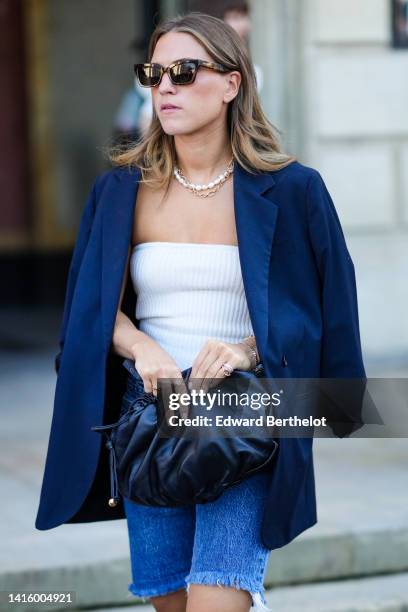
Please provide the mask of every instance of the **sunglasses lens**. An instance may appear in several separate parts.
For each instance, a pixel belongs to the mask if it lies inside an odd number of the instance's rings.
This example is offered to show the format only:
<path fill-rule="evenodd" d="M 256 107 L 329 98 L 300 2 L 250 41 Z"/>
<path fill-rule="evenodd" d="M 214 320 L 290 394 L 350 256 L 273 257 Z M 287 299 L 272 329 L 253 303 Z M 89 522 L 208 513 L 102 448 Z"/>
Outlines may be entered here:
<path fill-rule="evenodd" d="M 173 83 L 181 85 L 191 83 L 194 79 L 196 71 L 196 67 L 195 63 L 186 61 L 176 65 L 171 70 L 171 78 Z"/>
<path fill-rule="evenodd" d="M 157 85 L 160 79 L 160 68 L 153 64 L 148 64 L 144 65 L 139 65 L 136 72 L 139 83 L 143 86 L 151 87 Z"/>

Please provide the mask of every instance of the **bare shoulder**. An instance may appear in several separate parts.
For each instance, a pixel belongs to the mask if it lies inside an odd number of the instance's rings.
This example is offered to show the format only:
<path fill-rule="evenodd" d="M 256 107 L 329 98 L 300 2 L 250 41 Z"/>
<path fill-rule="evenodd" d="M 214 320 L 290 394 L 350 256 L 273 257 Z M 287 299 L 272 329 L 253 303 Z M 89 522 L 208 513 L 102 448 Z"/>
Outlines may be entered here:
<path fill-rule="evenodd" d="M 150 203 L 161 200 L 165 192 L 165 188 L 154 188 L 150 185 L 140 180 L 138 188 L 137 200 L 138 206 L 146 202 Z"/>

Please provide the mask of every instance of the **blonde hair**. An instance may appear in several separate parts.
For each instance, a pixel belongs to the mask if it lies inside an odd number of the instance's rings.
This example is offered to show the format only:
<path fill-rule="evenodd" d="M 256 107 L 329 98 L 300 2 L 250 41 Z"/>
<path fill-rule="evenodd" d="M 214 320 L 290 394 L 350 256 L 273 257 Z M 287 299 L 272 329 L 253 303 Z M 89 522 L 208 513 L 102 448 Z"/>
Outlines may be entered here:
<path fill-rule="evenodd" d="M 192 35 L 203 47 L 215 62 L 221 63 L 229 70 L 238 70 L 241 74 L 241 82 L 238 93 L 229 104 L 227 118 L 230 141 L 234 159 L 249 172 L 278 170 L 297 159 L 282 151 L 278 136 L 281 132 L 270 122 L 262 110 L 257 88 L 255 72 L 244 43 L 232 27 L 216 17 L 199 12 L 191 12 L 184 15 L 180 15 L 158 24 L 151 36 L 149 44 L 148 55 L 150 61 L 159 38 L 169 32 L 183 32 Z M 174 137 L 165 133 L 153 107 L 153 115 L 149 127 L 141 137 L 130 145 L 116 144 L 108 150 L 108 159 L 114 166 L 139 167 L 142 173 L 141 180 L 155 188 L 169 187 L 176 159 Z"/>

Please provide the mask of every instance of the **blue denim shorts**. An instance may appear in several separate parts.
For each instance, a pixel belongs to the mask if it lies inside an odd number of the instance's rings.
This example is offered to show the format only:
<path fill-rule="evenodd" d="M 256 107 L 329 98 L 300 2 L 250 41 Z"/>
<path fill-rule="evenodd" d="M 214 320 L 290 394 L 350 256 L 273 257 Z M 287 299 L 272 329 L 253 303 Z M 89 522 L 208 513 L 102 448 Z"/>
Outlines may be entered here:
<path fill-rule="evenodd" d="M 217 500 L 208 503 L 177 507 L 160 507 L 146 506 L 123 498 L 129 537 L 132 582 L 127 586 L 130 593 L 143 599 L 166 594 L 182 589 L 188 591 L 191 583 L 234 587 L 247 590 L 251 594 L 253 605 L 250 610 L 254 612 L 268 611 L 264 593 L 264 579 L 271 550 L 262 545 L 260 533 L 270 475 L 264 472 L 260 472 L 247 478 L 242 482 L 227 489 Z M 127 406 L 136 387 L 133 378 L 129 377 L 127 390 L 123 399 L 123 410 Z"/>

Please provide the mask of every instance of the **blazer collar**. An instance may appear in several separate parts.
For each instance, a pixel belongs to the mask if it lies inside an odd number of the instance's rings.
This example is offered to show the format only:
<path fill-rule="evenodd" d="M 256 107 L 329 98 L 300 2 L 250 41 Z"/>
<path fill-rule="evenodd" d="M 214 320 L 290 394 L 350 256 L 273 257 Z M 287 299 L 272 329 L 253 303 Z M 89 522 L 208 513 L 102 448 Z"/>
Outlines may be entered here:
<path fill-rule="evenodd" d="M 269 305 L 269 267 L 271 252 L 279 207 L 266 194 L 275 185 L 276 181 L 271 172 L 251 174 L 236 162 L 233 175 L 234 209 L 240 262 L 244 287 L 249 313 L 259 352 L 262 360 L 268 337 Z M 138 186 L 141 176 L 140 168 L 132 169 L 113 169 L 112 173 L 116 180 L 109 181 L 101 196 L 104 201 L 102 205 L 103 222 L 102 233 L 102 318 L 105 337 L 110 344 L 112 335 L 129 246 L 131 242 L 135 205 Z"/>

